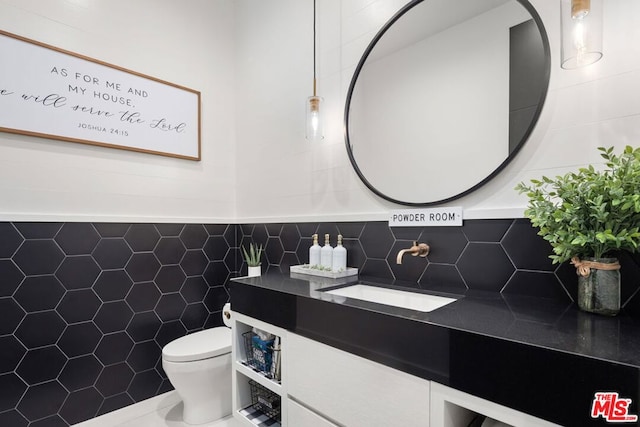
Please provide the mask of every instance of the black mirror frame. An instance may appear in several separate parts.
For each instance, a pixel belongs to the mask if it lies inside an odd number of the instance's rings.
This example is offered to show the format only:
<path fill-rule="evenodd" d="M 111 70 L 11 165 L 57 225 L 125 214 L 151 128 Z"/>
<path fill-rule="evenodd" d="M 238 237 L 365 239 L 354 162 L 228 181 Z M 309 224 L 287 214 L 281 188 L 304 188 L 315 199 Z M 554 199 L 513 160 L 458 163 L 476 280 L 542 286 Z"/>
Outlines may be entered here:
<path fill-rule="evenodd" d="M 378 32 L 367 47 L 359 61 L 350 83 L 346 98 L 344 114 L 344 133 L 347 152 L 352 166 L 360 179 L 373 193 L 386 200 L 397 204 L 416 207 L 437 205 L 458 199 L 475 191 L 490 181 L 513 160 L 529 138 L 538 121 L 547 96 L 550 77 L 550 64 L 551 66 L 549 39 L 546 30 L 538 13 L 528 0 L 517 0 L 530 14 L 540 32 L 545 57 L 543 90 L 537 107 L 530 124 L 524 133 L 522 139 L 509 154 L 507 158 L 490 174 L 481 181 L 464 191 L 444 199 L 428 202 L 408 202 L 395 199 L 377 190 L 367 179 L 359 168 L 353 155 L 349 133 L 349 115 L 351 102 L 355 85 L 367 59 L 377 43 L 394 23 L 406 13 L 418 4 L 426 0 L 413 0 L 398 11 Z"/>

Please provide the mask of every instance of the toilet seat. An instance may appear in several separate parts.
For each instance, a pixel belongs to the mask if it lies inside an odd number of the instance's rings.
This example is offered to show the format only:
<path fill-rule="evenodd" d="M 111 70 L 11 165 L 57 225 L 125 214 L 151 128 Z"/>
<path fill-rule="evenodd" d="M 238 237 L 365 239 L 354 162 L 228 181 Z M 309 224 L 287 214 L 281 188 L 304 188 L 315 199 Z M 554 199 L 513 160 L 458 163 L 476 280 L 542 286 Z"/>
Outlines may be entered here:
<path fill-rule="evenodd" d="M 188 362 L 206 359 L 226 354 L 231 352 L 231 329 L 224 327 L 215 327 L 190 334 L 177 339 L 165 345 L 162 351 L 162 356 L 163 360 L 171 362 Z"/>

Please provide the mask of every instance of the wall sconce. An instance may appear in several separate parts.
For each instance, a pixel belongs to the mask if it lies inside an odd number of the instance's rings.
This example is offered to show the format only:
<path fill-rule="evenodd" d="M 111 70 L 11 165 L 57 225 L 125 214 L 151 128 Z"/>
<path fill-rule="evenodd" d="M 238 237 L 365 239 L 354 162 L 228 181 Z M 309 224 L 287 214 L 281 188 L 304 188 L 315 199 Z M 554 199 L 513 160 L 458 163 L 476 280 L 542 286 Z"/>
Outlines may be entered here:
<path fill-rule="evenodd" d="M 313 5 L 313 96 L 308 97 L 306 107 L 306 139 L 313 142 L 324 140 L 323 125 L 323 116 L 322 112 L 323 106 L 323 98 L 318 96 L 316 92 L 316 0 L 314 0 Z"/>
<path fill-rule="evenodd" d="M 561 32 L 562 36 L 561 65 L 562 69 L 573 69 L 583 67 L 594 63 L 603 57 L 602 40 L 603 14 L 603 0 L 561 0 Z"/>

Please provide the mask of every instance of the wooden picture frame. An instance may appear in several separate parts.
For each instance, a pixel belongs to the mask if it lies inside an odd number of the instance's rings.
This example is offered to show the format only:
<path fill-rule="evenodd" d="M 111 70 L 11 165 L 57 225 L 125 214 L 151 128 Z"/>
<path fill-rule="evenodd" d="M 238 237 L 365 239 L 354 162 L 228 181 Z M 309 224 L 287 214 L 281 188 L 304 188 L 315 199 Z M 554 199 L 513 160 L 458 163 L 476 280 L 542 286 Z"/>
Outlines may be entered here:
<path fill-rule="evenodd" d="M 154 154 L 197 161 L 201 160 L 201 119 L 200 92 L 65 50 L 0 30 L 0 56 L 3 60 L 0 69 L 0 131 L 19 134 Z"/>

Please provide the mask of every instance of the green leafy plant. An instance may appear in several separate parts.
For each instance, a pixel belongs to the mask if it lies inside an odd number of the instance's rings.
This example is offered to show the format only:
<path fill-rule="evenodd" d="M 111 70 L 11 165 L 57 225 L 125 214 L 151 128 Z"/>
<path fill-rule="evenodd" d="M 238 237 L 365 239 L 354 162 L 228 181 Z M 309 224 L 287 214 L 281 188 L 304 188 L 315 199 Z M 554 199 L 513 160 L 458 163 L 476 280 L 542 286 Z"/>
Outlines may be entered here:
<path fill-rule="evenodd" d="M 530 200 L 524 215 L 531 220 L 532 225 L 539 228 L 538 234 L 551 244 L 554 253 L 550 257 L 554 264 L 564 262 L 575 256 L 601 258 L 605 256 L 611 256 L 611 252 L 622 250 L 637 252 L 640 240 L 640 149 L 627 146 L 619 155 L 613 153 L 613 147 L 599 147 L 600 154 L 605 160 L 605 168 L 597 171 L 592 165 L 553 179 L 543 176 L 541 180 L 531 180 L 530 186 L 520 182 L 516 187 L 520 194 L 525 193 Z"/>
<path fill-rule="evenodd" d="M 246 262 L 249 267 L 255 267 L 261 265 L 261 257 L 263 250 L 263 246 L 261 245 L 258 247 L 257 243 L 254 247 L 254 243 L 250 243 L 248 252 L 245 248 L 246 247 L 242 247 L 243 256 Z"/>

